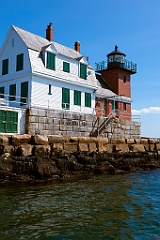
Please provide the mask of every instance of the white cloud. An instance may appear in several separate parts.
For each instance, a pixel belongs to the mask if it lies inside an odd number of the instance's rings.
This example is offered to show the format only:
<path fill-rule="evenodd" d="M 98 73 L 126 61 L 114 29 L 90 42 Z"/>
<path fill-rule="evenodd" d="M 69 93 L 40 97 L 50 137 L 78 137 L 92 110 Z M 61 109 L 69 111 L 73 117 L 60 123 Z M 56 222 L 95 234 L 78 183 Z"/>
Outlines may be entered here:
<path fill-rule="evenodd" d="M 150 107 L 148 108 L 143 108 L 139 110 L 132 110 L 132 114 L 134 115 L 149 114 L 160 114 L 160 107 Z"/>

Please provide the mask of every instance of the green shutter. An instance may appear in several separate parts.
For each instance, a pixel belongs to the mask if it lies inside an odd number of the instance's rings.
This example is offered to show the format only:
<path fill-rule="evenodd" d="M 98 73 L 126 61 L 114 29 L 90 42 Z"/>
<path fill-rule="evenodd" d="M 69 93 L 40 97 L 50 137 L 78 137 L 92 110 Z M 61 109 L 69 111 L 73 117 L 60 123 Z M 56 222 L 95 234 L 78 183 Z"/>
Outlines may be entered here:
<path fill-rule="evenodd" d="M 80 107 L 81 103 L 81 91 L 79 91 L 75 90 L 74 93 L 74 103 L 75 105 L 79 105 Z"/>
<path fill-rule="evenodd" d="M 21 85 L 21 105 L 26 104 L 28 99 L 28 82 L 22 82 Z"/>
<path fill-rule="evenodd" d="M 17 71 L 23 70 L 23 54 L 18 54 L 20 55 L 17 55 L 16 69 L 16 71 Z"/>
<path fill-rule="evenodd" d="M 68 72 L 70 72 L 70 64 L 66 62 L 63 62 L 63 71 Z"/>
<path fill-rule="evenodd" d="M 91 107 L 91 94 L 89 93 L 85 93 L 85 106 L 87 107 Z"/>
<path fill-rule="evenodd" d="M 13 111 L 6 111 L 6 123 L 7 121 L 6 128 L 6 132 L 11 133 L 16 133 L 17 131 L 18 117 L 18 113 Z"/>
<path fill-rule="evenodd" d="M 80 64 L 80 78 L 85 79 L 87 78 L 87 66 L 81 63 Z"/>
<path fill-rule="evenodd" d="M 70 107 L 70 90 L 66 88 L 62 88 L 62 108 L 67 109 L 71 108 Z"/>
<path fill-rule="evenodd" d="M 17 133 L 18 125 L 18 113 L 13 111 L 10 111 L 0 110 L 0 132 L 5 133 Z"/>
<path fill-rule="evenodd" d="M 15 95 L 16 97 L 16 84 L 12 84 L 11 86 L 10 84 L 9 92 L 9 96 L 10 94 L 9 99 L 10 101 L 14 101 L 16 99 Z"/>
<path fill-rule="evenodd" d="M 0 110 L 0 131 L 1 133 L 5 133 L 6 131 L 6 111 L 2 110 Z"/>
<path fill-rule="evenodd" d="M 5 90 L 4 86 L 2 87 L 0 87 L 0 98 L 4 98 L 4 90 Z"/>
<path fill-rule="evenodd" d="M 6 59 L 2 61 L 2 75 L 8 74 L 8 61 L 9 63 L 8 59 Z"/>
<path fill-rule="evenodd" d="M 55 70 L 55 55 L 53 53 L 47 52 L 47 68 L 50 69 Z"/>

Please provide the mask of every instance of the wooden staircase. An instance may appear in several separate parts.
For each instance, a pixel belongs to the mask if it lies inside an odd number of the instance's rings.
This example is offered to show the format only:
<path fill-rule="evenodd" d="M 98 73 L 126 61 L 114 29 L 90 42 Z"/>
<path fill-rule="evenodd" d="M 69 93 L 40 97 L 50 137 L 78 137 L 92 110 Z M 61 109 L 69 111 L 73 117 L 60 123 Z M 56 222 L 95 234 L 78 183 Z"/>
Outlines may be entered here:
<path fill-rule="evenodd" d="M 90 134 L 91 137 L 95 137 L 99 136 L 106 127 L 113 122 L 114 122 L 115 118 L 115 114 L 117 117 L 118 113 L 117 110 L 112 110 L 108 115 L 107 117 L 103 118 L 103 120 L 101 123 L 101 118 L 99 117 L 97 117 L 94 123 L 92 130 Z"/>

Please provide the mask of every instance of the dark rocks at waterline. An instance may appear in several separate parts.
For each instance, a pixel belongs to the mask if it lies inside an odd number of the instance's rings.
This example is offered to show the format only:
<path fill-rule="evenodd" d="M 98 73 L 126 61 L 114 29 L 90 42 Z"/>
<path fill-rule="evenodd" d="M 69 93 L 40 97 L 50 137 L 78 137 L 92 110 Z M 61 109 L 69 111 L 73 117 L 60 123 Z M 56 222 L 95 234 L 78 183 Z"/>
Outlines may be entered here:
<path fill-rule="evenodd" d="M 147 170 L 160 169 L 160 156 L 158 152 L 130 152 L 126 153 L 90 152 L 77 152 L 70 154 L 59 154 L 57 153 L 51 156 L 49 155 L 37 155 L 35 156 L 31 155 L 26 157 L 22 156 L 14 156 L 7 153 L 0 155 L 0 180 L 3 181 L 46 181 L 53 180 L 74 179 L 78 178 L 85 179 L 98 174 L 104 174 L 108 175 L 123 174 L 139 170 Z"/>

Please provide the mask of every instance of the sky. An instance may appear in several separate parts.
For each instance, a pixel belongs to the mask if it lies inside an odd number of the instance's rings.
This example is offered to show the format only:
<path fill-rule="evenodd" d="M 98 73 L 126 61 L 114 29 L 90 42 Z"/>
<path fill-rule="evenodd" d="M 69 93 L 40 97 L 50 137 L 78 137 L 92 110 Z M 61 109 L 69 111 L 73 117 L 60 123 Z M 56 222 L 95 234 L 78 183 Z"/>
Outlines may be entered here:
<path fill-rule="evenodd" d="M 118 44 L 118 50 L 126 54 L 126 59 L 138 64 L 137 73 L 131 76 L 131 89 L 133 102 L 132 105 L 132 113 L 140 116 L 141 126 L 141 137 L 160 138 L 160 49 L 160 0 L 70 0 L 6 0 L 1 0 L 0 9 L 0 48 L 5 39 L 10 26 L 14 25 L 38 35 L 45 37 L 45 31 L 48 24 L 52 21 L 54 30 L 54 41 L 69 47 L 74 48 L 74 41 L 80 41 L 81 45 L 81 54 L 89 57 L 90 64 L 95 68 L 95 62 L 105 61 L 107 54 L 114 50 L 114 46 Z"/>

